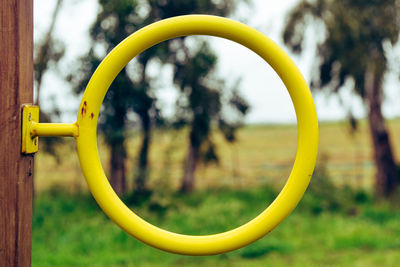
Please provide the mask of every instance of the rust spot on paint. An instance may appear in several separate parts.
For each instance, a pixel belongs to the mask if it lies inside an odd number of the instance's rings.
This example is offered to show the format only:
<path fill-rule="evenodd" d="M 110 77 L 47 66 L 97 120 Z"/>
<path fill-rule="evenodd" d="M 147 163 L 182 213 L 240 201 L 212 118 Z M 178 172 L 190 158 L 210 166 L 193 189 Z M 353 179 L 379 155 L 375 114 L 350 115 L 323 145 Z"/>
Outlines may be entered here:
<path fill-rule="evenodd" d="M 84 103 L 81 109 L 81 114 L 82 116 L 86 115 L 87 109 L 87 103 L 85 100 Z"/>
<path fill-rule="evenodd" d="M 90 116 L 91 119 L 95 118 L 94 117 L 93 111 Z"/>

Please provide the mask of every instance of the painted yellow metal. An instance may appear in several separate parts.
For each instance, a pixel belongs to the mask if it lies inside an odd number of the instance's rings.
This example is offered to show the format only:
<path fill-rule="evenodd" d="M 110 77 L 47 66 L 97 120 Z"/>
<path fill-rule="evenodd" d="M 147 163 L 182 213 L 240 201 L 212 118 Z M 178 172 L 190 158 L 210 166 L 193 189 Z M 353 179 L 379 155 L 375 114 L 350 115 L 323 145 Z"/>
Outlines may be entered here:
<path fill-rule="evenodd" d="M 32 137 L 30 133 L 30 126 L 33 121 L 39 121 L 39 107 L 34 105 L 29 105 L 27 104 L 22 106 L 22 124 L 21 147 L 21 152 L 25 154 L 30 154 L 34 153 L 38 151 L 38 137 Z"/>
<path fill-rule="evenodd" d="M 32 138 L 37 136 L 46 137 L 62 136 L 67 137 L 78 137 L 79 133 L 79 128 L 77 123 L 40 123 L 33 121 L 32 121 L 30 125 L 30 134 Z"/>
<path fill-rule="evenodd" d="M 242 247 L 259 239 L 271 231 L 290 214 L 302 197 L 310 181 L 314 169 L 318 146 L 318 123 L 314 103 L 308 86 L 300 72 L 286 53 L 270 39 L 254 29 L 241 23 L 229 19 L 206 15 L 188 15 L 163 20 L 152 24 L 132 34 L 111 51 L 99 66 L 91 78 L 84 93 L 77 120 L 80 135 L 76 135 L 78 153 L 82 170 L 92 193 L 97 202 L 106 214 L 117 224 L 132 236 L 154 247 L 170 252 L 189 255 L 208 255 L 226 252 Z M 228 39 L 243 45 L 252 50 L 272 66 L 287 88 L 294 105 L 297 117 L 298 129 L 298 148 L 294 165 L 288 180 L 281 192 L 270 206 L 258 216 L 244 225 L 229 231 L 213 235 L 197 236 L 183 235 L 167 231 L 150 224 L 138 216 L 125 205 L 114 192 L 108 181 L 100 162 L 97 144 L 97 120 L 102 102 L 110 85 L 117 75 L 129 61 L 143 51 L 156 44 L 169 39 L 189 35 L 208 35 Z"/>
<path fill-rule="evenodd" d="M 33 153 L 37 151 L 38 143 L 38 136 L 72 136 L 76 138 L 78 153 L 82 170 L 94 197 L 105 213 L 117 224 L 132 236 L 154 247 L 170 252 L 189 255 L 208 255 L 226 252 L 237 249 L 257 240 L 271 231 L 290 214 L 300 200 L 310 181 L 315 164 L 318 147 L 318 123 L 314 103 L 309 89 L 299 70 L 285 52 L 271 40 L 259 32 L 241 23 L 228 19 L 214 16 L 202 15 L 187 15 L 168 19 L 154 23 L 136 32 L 122 42 L 106 57 L 92 76 L 84 93 L 76 123 L 68 124 L 39 123 L 39 109 L 35 106 L 28 105 L 23 108 L 22 139 L 22 153 Z M 249 222 L 235 229 L 220 234 L 200 236 L 183 235 L 166 231 L 146 222 L 130 210 L 119 198 L 115 193 L 109 183 L 100 162 L 97 144 L 97 122 L 101 104 L 110 85 L 117 75 L 130 60 L 146 49 L 165 40 L 185 35 L 210 35 L 231 40 L 241 44 L 252 50 L 270 64 L 280 77 L 287 88 L 294 105 L 297 117 L 298 129 L 298 148 L 294 165 L 288 180 L 281 192 L 270 206 L 258 216 Z"/>
<path fill-rule="evenodd" d="M 63 136 L 78 137 L 79 133 L 79 128 L 77 123 L 39 123 L 39 107 L 34 105 L 23 105 L 22 110 L 22 133 L 21 152 L 25 154 L 32 154 L 37 152 L 38 148 L 39 136 L 45 137 L 58 136 Z"/>

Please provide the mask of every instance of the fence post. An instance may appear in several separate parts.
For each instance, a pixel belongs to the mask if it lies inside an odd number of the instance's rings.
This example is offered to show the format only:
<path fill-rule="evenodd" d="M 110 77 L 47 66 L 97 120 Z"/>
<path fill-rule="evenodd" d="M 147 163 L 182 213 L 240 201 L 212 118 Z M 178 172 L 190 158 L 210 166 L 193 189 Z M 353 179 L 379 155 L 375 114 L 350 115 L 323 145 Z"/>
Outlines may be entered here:
<path fill-rule="evenodd" d="M 0 0 L 0 266 L 4 267 L 13 266 L 31 266 L 32 220 L 33 172 L 33 155 L 21 155 L 21 103 L 32 103 L 33 97 L 33 0 Z"/>

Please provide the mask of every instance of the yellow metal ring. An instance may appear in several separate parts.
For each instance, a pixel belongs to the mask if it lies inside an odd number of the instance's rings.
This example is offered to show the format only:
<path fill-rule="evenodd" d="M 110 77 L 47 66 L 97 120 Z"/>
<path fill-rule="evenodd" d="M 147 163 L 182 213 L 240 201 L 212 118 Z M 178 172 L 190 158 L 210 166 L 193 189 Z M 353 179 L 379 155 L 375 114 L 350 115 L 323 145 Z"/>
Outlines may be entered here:
<path fill-rule="evenodd" d="M 117 224 L 129 234 L 149 245 L 170 252 L 189 255 L 207 255 L 223 253 L 240 248 L 261 238 L 272 230 L 288 216 L 300 200 L 310 181 L 316 161 L 318 142 L 318 125 L 315 107 L 309 88 L 301 74 L 291 59 L 278 45 L 258 31 L 241 23 L 225 18 L 206 15 L 188 15 L 166 19 L 152 24 L 132 34 L 111 51 L 101 63 L 91 78 L 84 93 L 80 107 L 77 122 L 79 126 L 79 134 L 77 138 L 77 146 L 81 167 L 91 192 L 103 211 Z M 252 50 L 270 64 L 283 81 L 288 90 L 296 111 L 298 128 L 298 143 L 296 159 L 290 176 L 281 192 L 270 206 L 258 216 L 244 225 L 229 231 L 213 235 L 195 236 L 177 234 L 159 228 L 147 222 L 138 216 L 125 205 L 114 192 L 108 181 L 101 164 L 98 153 L 96 127 L 101 104 L 110 85 L 117 75 L 130 60 L 146 49 L 163 41 L 173 38 L 188 35 L 207 35 L 225 38 L 241 44 Z"/>

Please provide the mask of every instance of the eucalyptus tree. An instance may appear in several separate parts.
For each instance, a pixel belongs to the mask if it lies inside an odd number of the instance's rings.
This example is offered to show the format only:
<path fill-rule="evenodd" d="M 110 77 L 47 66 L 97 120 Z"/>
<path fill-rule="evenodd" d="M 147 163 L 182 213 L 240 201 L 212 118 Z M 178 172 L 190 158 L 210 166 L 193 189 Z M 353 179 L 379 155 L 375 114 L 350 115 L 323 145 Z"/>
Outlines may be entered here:
<path fill-rule="evenodd" d="M 148 155 L 151 138 L 151 129 L 156 122 L 163 120 L 161 113 L 157 106 L 157 100 L 155 92 L 155 78 L 149 75 L 147 70 L 150 63 L 155 60 L 162 63 L 176 65 L 177 53 L 181 53 L 175 48 L 184 49 L 190 49 L 184 41 L 187 37 L 182 37 L 173 40 L 164 42 L 143 52 L 134 59 L 131 67 L 124 68 L 114 81 L 104 101 L 99 123 L 104 135 L 106 144 L 110 147 L 110 181 L 116 192 L 121 195 L 126 191 L 126 142 L 128 119 L 129 113 L 134 112 L 139 119 L 142 139 L 138 155 L 138 170 L 134 180 L 135 192 L 148 191 L 146 183 L 149 163 Z M 99 12 L 90 32 L 91 43 L 88 55 L 82 58 L 79 69 L 73 71 L 68 79 L 75 84 L 75 92 L 80 93 L 88 81 L 91 75 L 105 55 L 109 52 L 121 41 L 135 31 L 147 25 L 159 20 L 174 16 L 196 13 L 203 13 L 227 16 L 235 9 L 236 0 L 223 0 L 219 1 L 205 0 L 196 0 L 188 1 L 182 0 L 170 1 L 148 0 L 99 0 Z"/>
<path fill-rule="evenodd" d="M 379 196 L 388 196 L 393 195 L 399 179 L 393 154 L 393 150 L 382 112 L 382 103 L 384 99 L 384 79 L 388 69 L 388 55 L 385 51 L 385 45 L 395 46 L 398 42 L 400 23 L 400 3 L 396 0 L 373 0 L 369 1 L 357 0 L 345 0 L 341 1 L 327 0 L 315 0 L 311 1 L 301 0 L 289 14 L 283 33 L 284 42 L 295 52 L 302 53 L 306 30 L 310 26 L 314 31 L 314 37 L 320 35 L 322 41 L 318 44 L 315 74 L 312 78 L 312 85 L 313 89 L 327 90 L 332 93 L 337 93 L 347 86 L 351 86 L 354 93 L 361 97 L 368 110 L 368 119 L 377 171 L 376 176 L 376 191 Z"/>
<path fill-rule="evenodd" d="M 231 143 L 236 141 L 236 130 L 242 125 L 244 117 L 249 110 L 249 106 L 245 99 L 237 91 L 238 83 L 232 87 L 227 86 L 226 82 L 216 76 L 214 72 L 217 62 L 217 57 L 211 50 L 209 46 L 206 42 L 202 42 L 195 53 L 190 53 L 188 50 L 182 49 L 187 52 L 176 60 L 174 76 L 174 81 L 179 87 L 181 91 L 181 95 L 177 103 L 177 109 L 175 123 L 178 125 L 188 125 L 190 130 L 187 155 L 185 160 L 184 173 L 181 181 L 180 192 L 185 193 L 189 193 L 194 189 L 196 168 L 201 161 L 206 164 L 211 162 L 218 163 L 219 157 L 213 137 L 213 130 L 220 130 L 226 140 Z"/>

